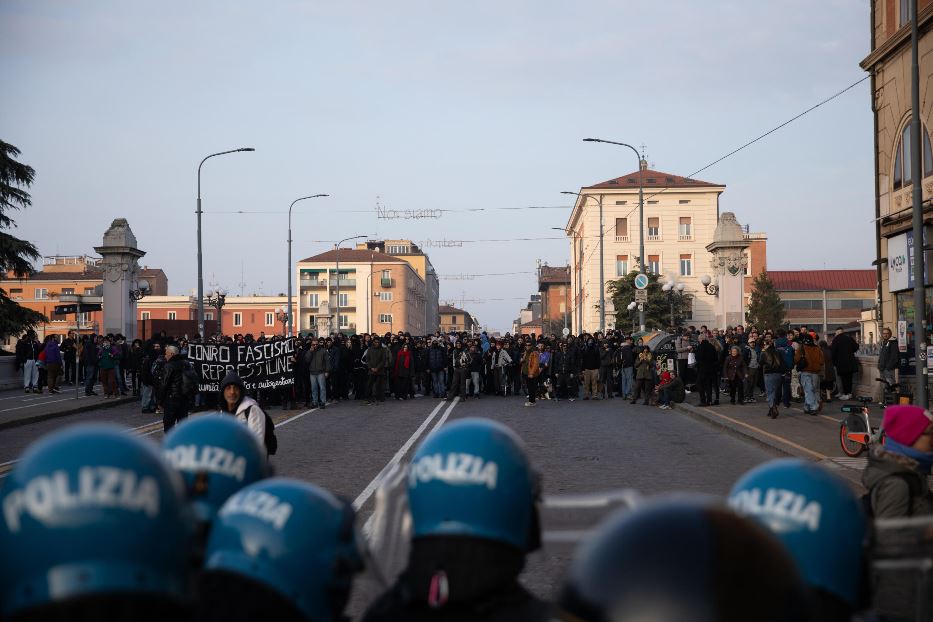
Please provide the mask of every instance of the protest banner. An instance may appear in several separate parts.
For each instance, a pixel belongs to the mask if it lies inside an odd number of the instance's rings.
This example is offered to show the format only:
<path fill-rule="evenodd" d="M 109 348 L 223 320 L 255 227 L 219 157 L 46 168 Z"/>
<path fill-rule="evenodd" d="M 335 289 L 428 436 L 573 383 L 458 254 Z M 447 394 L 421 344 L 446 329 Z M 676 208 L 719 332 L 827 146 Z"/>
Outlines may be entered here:
<path fill-rule="evenodd" d="M 295 353 L 295 337 L 283 340 L 261 343 L 239 344 L 189 343 L 188 360 L 192 363 L 200 378 L 199 390 L 205 392 L 218 391 L 223 378 L 230 372 L 234 372 L 242 379 L 247 391 L 278 388 L 293 385 L 294 381 L 293 368 L 293 357 Z"/>

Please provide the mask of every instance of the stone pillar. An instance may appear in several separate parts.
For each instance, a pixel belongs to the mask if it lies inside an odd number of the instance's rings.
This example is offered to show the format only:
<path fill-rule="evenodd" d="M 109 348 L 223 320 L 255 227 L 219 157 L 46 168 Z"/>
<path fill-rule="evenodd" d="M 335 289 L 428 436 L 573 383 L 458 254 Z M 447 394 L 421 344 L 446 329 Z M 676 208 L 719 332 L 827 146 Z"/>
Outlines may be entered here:
<path fill-rule="evenodd" d="M 713 242 L 706 247 L 712 255 L 711 266 L 713 279 L 718 285 L 715 307 L 716 325 L 719 329 L 745 323 L 744 308 L 744 269 L 748 263 L 744 251 L 750 244 L 744 239 L 744 231 L 737 221 L 733 212 L 723 212 L 720 218 L 714 234 Z"/>
<path fill-rule="evenodd" d="M 121 218 L 113 221 L 110 227 L 104 234 L 102 246 L 93 249 L 103 257 L 100 266 L 103 271 L 103 323 L 102 334 L 123 334 L 129 342 L 136 337 L 136 302 L 130 299 L 130 290 L 135 289 L 139 270 L 138 259 L 147 254 L 136 247 L 137 241 L 126 220 Z"/>

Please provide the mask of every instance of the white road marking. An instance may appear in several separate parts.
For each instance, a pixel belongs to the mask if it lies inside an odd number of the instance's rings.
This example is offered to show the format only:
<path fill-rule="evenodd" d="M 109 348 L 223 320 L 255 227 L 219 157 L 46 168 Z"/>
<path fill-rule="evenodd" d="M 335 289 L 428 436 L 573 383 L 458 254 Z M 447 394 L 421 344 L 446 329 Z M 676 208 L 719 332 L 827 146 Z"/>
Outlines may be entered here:
<path fill-rule="evenodd" d="M 71 401 L 76 399 L 72 397 L 67 398 L 38 402 L 33 404 L 0 410 L 0 413 L 23 409 L 38 406 L 66 401 Z M 90 396 L 82 396 L 77 399 L 83 399 Z"/>
<path fill-rule="evenodd" d="M 275 424 L 274 428 L 278 428 L 284 425 L 300 418 L 319 409 L 317 408 L 313 408 Z"/>
<path fill-rule="evenodd" d="M 366 487 L 360 494 L 353 503 L 353 507 L 357 512 L 363 506 L 381 484 L 383 479 L 401 460 L 411 447 L 421 436 L 424 431 L 434 419 L 445 403 L 441 401 L 431 412 L 424 421 L 414 433 L 402 446 L 379 473 Z M 459 400 L 458 395 L 448 407 L 448 413 Z"/>

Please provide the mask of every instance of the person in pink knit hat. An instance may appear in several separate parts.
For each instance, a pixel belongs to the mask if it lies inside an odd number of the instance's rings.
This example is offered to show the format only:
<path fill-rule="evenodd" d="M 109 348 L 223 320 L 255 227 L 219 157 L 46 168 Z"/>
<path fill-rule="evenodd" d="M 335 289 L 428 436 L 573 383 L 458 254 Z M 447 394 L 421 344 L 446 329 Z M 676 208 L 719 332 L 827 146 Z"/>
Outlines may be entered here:
<path fill-rule="evenodd" d="M 928 477 L 933 466 L 933 413 L 915 405 L 895 405 L 886 408 L 883 423 L 886 439 L 884 445 L 873 447 L 869 456 L 868 463 L 862 475 L 862 482 L 869 491 L 872 510 L 876 518 L 892 518 L 933 514 L 933 497 L 928 486 Z"/>

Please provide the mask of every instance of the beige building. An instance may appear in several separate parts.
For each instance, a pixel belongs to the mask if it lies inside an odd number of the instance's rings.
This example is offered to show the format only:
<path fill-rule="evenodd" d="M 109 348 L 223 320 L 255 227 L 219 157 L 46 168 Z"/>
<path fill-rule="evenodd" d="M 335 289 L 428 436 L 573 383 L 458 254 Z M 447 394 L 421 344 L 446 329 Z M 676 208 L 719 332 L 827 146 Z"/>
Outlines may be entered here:
<path fill-rule="evenodd" d="M 370 240 L 364 243 L 358 243 L 356 249 L 367 250 L 373 250 L 391 255 L 405 261 L 410 264 L 425 282 L 425 296 L 426 300 L 424 325 L 426 334 L 435 332 L 439 326 L 439 278 L 428 256 L 411 240 L 397 239 L 399 240 Z"/>
<path fill-rule="evenodd" d="M 340 249 L 325 252 L 299 261 L 296 266 L 298 301 L 297 329 L 303 334 L 324 335 L 339 330 L 345 334 L 397 332 L 401 330 L 416 335 L 425 335 L 427 294 L 425 281 L 411 264 L 400 258 L 374 250 L 354 249 Z M 339 264 L 339 301 L 338 296 L 338 260 Z"/>
<path fill-rule="evenodd" d="M 440 306 L 440 330 L 445 333 L 454 332 L 468 332 L 475 333 L 480 330 L 479 324 L 470 313 L 462 309 L 447 305 Z"/>
<path fill-rule="evenodd" d="M 871 76 L 871 104 L 874 120 L 874 132 L 876 258 L 876 280 L 881 303 L 876 319 L 880 326 L 890 328 L 895 335 L 898 321 L 907 321 L 909 343 L 913 342 L 914 307 L 912 297 L 913 278 L 908 260 L 913 244 L 911 228 L 913 187 L 910 153 L 911 90 L 910 73 L 911 61 L 909 1 L 872 0 L 870 21 L 871 53 L 859 63 Z M 930 200 L 933 195 L 933 153 L 929 133 L 933 123 L 933 58 L 933 38 L 928 31 L 933 24 L 933 4 L 928 0 L 920 0 L 919 31 L 922 179 L 925 233 L 929 244 Z M 933 321 L 931 287 L 926 287 L 926 325 Z M 926 255 L 928 275 L 933 273 L 929 251 Z M 867 210 L 863 215 L 868 220 Z"/>
<path fill-rule="evenodd" d="M 685 319 L 688 323 L 713 325 L 715 321 L 713 298 L 706 293 L 699 280 L 702 276 L 710 273 L 711 254 L 705 248 L 712 242 L 719 215 L 719 197 L 726 186 L 648 169 L 646 161 L 641 161 L 641 170 L 612 180 L 582 188 L 566 226 L 571 248 L 571 295 L 572 325 L 591 332 L 599 329 L 600 276 L 599 271 L 599 234 L 601 228 L 604 235 L 603 267 L 605 284 L 638 269 L 639 241 L 639 177 L 644 191 L 644 219 L 646 270 L 685 284 L 685 292 L 693 295 L 692 313 Z M 765 235 L 760 233 L 746 233 L 746 239 L 756 241 L 747 248 L 748 259 L 747 274 L 755 274 L 765 265 Z M 615 327 L 615 314 L 607 288 L 606 295 L 606 329 Z M 602 205 L 602 225 L 600 225 L 600 205 Z"/>

